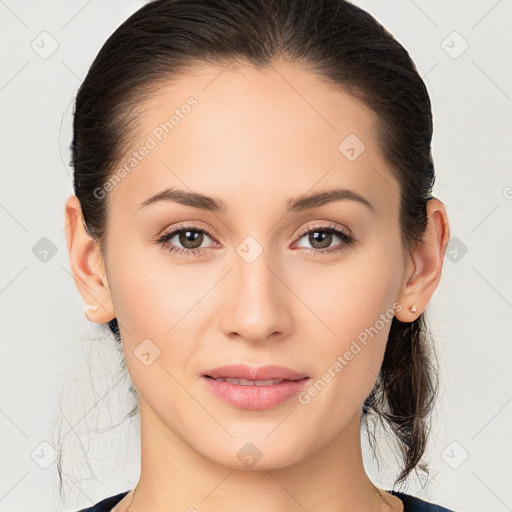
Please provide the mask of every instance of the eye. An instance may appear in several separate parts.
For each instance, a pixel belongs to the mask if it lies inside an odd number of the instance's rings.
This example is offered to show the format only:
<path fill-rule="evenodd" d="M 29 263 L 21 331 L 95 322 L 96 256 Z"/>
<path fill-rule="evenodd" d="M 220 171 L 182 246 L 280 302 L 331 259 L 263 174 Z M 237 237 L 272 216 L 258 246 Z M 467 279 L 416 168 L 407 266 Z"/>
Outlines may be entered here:
<path fill-rule="evenodd" d="M 313 245 L 311 249 L 306 247 L 306 253 L 316 255 L 328 253 L 329 254 L 335 253 L 346 249 L 351 246 L 355 245 L 356 241 L 354 236 L 332 224 L 327 225 L 329 226 L 321 225 L 310 226 L 300 231 L 299 234 L 299 241 L 307 236 L 307 242 Z M 335 241 L 336 237 L 342 241 L 341 245 L 339 244 L 332 249 L 324 250 L 331 246 L 333 240 L 333 235 Z"/>
<path fill-rule="evenodd" d="M 310 226 L 300 231 L 298 235 L 299 241 L 307 236 L 307 240 L 313 247 L 304 249 L 307 254 L 318 255 L 339 252 L 355 244 L 358 241 L 351 234 L 337 227 L 333 224 L 326 225 L 320 225 Z M 173 228 L 157 239 L 157 242 L 168 251 L 175 254 L 187 256 L 197 256 L 202 254 L 207 247 L 202 247 L 205 237 L 212 238 L 210 230 L 191 225 L 185 224 Z M 341 243 L 333 249 L 326 250 L 331 244 L 333 240 L 333 236 L 341 240 Z"/>
<path fill-rule="evenodd" d="M 157 241 L 171 253 L 188 256 L 202 254 L 203 251 L 201 247 L 206 234 L 211 239 L 210 230 L 199 228 L 192 225 L 180 225 L 163 234 Z M 183 248 L 176 246 L 177 243 L 181 244 Z M 176 239 L 172 243 L 172 239 Z"/>

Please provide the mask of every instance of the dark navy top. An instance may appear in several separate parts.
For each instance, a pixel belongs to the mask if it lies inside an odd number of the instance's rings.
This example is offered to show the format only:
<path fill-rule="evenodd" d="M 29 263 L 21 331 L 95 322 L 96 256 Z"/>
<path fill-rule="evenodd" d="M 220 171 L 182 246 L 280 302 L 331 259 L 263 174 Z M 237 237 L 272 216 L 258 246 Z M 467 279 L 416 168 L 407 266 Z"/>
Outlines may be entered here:
<path fill-rule="evenodd" d="M 388 493 L 400 498 L 404 505 L 404 512 L 457 512 L 450 509 L 445 508 L 439 505 L 428 502 L 416 497 L 398 491 L 386 490 Z M 121 493 L 107 498 L 88 508 L 81 509 L 76 512 L 109 512 L 115 505 L 119 503 L 122 499 L 130 491 L 125 491 Z"/>

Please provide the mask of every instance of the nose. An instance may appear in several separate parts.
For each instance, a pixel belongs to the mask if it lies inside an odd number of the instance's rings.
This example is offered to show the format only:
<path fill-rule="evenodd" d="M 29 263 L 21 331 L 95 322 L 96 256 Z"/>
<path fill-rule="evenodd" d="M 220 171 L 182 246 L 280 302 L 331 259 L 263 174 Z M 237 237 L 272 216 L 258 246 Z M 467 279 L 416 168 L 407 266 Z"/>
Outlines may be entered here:
<path fill-rule="evenodd" d="M 275 261 L 271 262 L 264 251 L 253 261 L 249 263 L 241 257 L 236 256 L 233 268 L 228 278 L 229 283 L 226 290 L 225 303 L 221 309 L 222 328 L 226 335 L 232 338 L 238 337 L 252 343 L 260 343 L 270 339 L 274 341 L 281 339 L 290 334 L 292 322 L 288 306 L 291 302 L 289 290 L 285 284 L 286 278 L 280 274 L 279 267 Z"/>

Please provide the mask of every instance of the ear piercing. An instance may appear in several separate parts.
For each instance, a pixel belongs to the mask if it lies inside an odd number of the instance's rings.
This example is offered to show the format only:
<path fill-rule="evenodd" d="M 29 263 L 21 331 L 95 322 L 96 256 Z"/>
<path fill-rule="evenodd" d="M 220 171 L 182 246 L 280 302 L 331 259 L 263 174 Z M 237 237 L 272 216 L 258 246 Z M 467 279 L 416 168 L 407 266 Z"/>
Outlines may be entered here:
<path fill-rule="evenodd" d="M 98 305 L 91 305 L 89 304 L 85 306 L 85 311 L 89 311 L 90 310 L 96 311 L 98 309 Z M 415 304 L 408 309 L 412 312 L 417 312 L 417 308 Z"/>

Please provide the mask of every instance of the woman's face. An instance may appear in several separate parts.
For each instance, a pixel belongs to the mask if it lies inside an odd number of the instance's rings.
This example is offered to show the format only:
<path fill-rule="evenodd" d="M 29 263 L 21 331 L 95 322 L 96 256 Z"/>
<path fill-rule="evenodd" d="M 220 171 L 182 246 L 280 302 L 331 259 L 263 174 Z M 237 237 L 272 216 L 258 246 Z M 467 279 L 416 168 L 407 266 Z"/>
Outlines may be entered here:
<path fill-rule="evenodd" d="M 258 468 L 284 467 L 341 438 L 351 424 L 359 426 L 361 406 L 377 379 L 407 260 L 400 244 L 399 213 L 400 190 L 376 141 L 376 115 L 350 95 L 330 87 L 316 76 L 296 66 L 281 63 L 261 72 L 248 66 L 233 68 L 199 68 L 162 90 L 140 110 L 138 134 L 114 172 L 120 177 L 108 187 L 108 227 L 105 265 L 129 373 L 140 398 L 142 419 L 147 433 L 182 442 L 210 460 L 232 467 L 244 468 L 243 453 L 259 457 Z M 252 366 L 281 365 L 309 377 L 296 397 L 255 408 L 230 404 L 210 390 L 203 372 L 231 363 Z M 297 202 L 299 198 L 342 188 L 354 193 L 343 199 L 333 194 L 330 201 Z M 142 204 L 152 197 L 170 189 L 183 195 Z M 160 237 L 179 227 L 184 230 L 158 243 Z M 186 199 L 189 194 L 200 194 L 213 200 Z M 223 203 L 223 209 L 213 209 L 215 203 Z M 354 239 L 349 244 L 343 233 Z"/>

